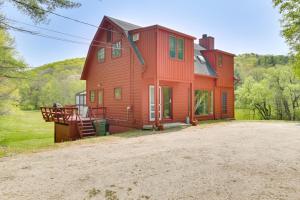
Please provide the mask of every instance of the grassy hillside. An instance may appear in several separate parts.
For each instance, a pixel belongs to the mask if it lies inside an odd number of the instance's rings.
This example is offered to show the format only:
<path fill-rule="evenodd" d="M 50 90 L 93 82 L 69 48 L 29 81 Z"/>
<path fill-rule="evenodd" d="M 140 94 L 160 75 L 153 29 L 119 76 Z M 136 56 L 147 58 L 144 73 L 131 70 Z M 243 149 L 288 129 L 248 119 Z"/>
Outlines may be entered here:
<path fill-rule="evenodd" d="M 70 59 L 56 62 L 44 65 L 31 70 L 27 72 L 28 79 L 23 81 L 23 85 L 19 88 L 20 98 L 20 105 L 21 109 L 28 110 L 32 110 L 37 109 L 41 106 L 47 106 L 51 105 L 56 102 L 63 104 L 74 104 L 75 98 L 76 93 L 85 89 L 85 85 L 84 81 L 80 81 L 80 77 L 85 59 L 86 58 L 73 58 L 75 59 Z"/>

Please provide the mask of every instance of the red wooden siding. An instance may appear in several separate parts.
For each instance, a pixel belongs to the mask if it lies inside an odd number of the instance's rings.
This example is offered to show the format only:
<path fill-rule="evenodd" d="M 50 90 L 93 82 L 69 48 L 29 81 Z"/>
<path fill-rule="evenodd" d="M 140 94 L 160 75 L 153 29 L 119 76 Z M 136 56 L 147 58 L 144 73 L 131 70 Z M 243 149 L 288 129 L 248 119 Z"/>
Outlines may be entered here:
<path fill-rule="evenodd" d="M 87 94 L 92 90 L 96 91 L 95 98 L 95 102 L 91 103 L 87 95 L 87 106 L 97 107 L 98 97 L 97 90 L 103 90 L 103 99 L 104 105 L 107 109 L 107 118 L 115 120 L 128 127 L 142 127 L 143 125 L 155 123 L 149 121 L 149 86 L 159 84 L 159 86 L 167 86 L 172 88 L 172 118 L 168 122 L 184 121 L 191 111 L 194 106 L 194 90 L 209 90 L 214 92 L 214 114 L 197 118 L 202 120 L 209 119 L 230 118 L 234 118 L 234 102 L 233 55 L 215 49 L 202 51 L 203 55 L 208 61 L 212 67 L 216 72 L 216 77 L 212 77 L 194 74 L 194 38 L 190 36 L 165 28 L 158 25 L 133 30 L 128 33 L 139 33 L 139 39 L 135 43 L 145 62 L 146 63 L 142 64 L 130 44 L 127 37 L 121 29 L 108 20 L 104 20 L 101 26 L 105 28 L 113 28 L 112 41 L 122 41 L 122 50 L 121 57 L 116 58 L 112 58 L 112 49 L 110 43 L 105 44 L 107 41 L 107 31 L 104 29 L 99 29 L 94 39 L 98 41 L 104 41 L 103 45 L 97 42 L 97 45 L 105 47 L 105 62 L 99 63 L 97 59 L 97 52 L 100 47 L 91 47 L 86 62 L 86 67 L 82 76 L 86 81 L 86 86 Z M 184 60 L 169 57 L 169 35 L 184 39 Z M 227 113 L 222 113 L 222 100 L 221 96 L 223 91 L 227 91 Z M 114 99 L 114 88 L 122 88 L 122 98 L 119 100 Z M 217 66 L 217 59 L 219 55 L 223 55 L 223 63 L 222 67 Z M 113 132 L 127 129 L 114 126 Z"/>
<path fill-rule="evenodd" d="M 113 37 L 112 36 L 113 42 L 121 40 L 122 44 L 122 50 L 121 57 L 115 58 L 112 57 L 112 49 L 110 45 L 105 45 L 105 62 L 99 63 L 97 59 L 97 52 L 100 47 L 93 47 L 90 54 L 90 59 L 86 84 L 87 91 L 94 90 L 103 89 L 104 93 L 104 106 L 107 107 L 107 117 L 122 121 L 126 120 L 130 117 L 132 117 L 131 113 L 127 114 L 127 106 L 130 106 L 131 102 L 130 95 L 131 91 L 130 90 L 131 82 L 130 71 L 131 59 L 130 57 L 132 53 L 129 47 L 129 43 L 125 37 L 115 28 L 113 28 Z M 121 100 L 116 100 L 114 97 L 114 88 L 118 88 L 118 87 L 122 89 L 122 96 Z M 106 42 L 106 31 L 101 31 L 99 35 L 95 38 L 96 40 Z M 97 100 L 98 95 L 96 95 L 96 101 L 93 103 L 91 103 L 88 98 L 87 104 L 96 108 L 98 99 Z"/>
<path fill-rule="evenodd" d="M 194 44 L 192 39 L 183 37 L 183 36 L 168 32 L 164 30 L 158 29 L 157 48 L 157 61 L 158 79 L 164 80 L 184 82 L 192 82 L 194 70 Z M 175 36 L 176 38 L 180 38 L 184 39 L 184 60 L 179 60 L 176 58 L 171 58 L 169 55 L 169 36 L 171 35 Z"/>

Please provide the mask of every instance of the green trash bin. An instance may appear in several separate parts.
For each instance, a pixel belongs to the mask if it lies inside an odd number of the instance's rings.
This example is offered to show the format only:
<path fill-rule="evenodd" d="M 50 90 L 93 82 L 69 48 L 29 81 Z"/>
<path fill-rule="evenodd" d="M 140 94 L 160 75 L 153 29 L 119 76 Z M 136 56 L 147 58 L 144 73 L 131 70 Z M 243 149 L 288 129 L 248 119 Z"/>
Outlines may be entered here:
<path fill-rule="evenodd" d="M 100 119 L 102 120 L 96 120 L 93 122 L 94 128 L 95 126 L 96 134 L 99 136 L 105 136 L 106 134 L 106 120 L 104 119 Z"/>

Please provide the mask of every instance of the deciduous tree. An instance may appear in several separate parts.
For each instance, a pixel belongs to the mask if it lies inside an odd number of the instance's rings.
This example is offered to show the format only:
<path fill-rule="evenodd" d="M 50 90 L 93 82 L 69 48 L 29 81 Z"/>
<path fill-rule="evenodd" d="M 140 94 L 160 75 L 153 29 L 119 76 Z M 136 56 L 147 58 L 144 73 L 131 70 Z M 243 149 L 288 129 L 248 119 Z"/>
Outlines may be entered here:
<path fill-rule="evenodd" d="M 282 34 L 291 48 L 292 48 L 292 53 L 295 54 L 295 60 L 294 65 L 296 73 L 300 76 L 300 0 L 273 0 L 274 6 L 278 7 L 282 17 L 281 24 L 282 22 Z"/>

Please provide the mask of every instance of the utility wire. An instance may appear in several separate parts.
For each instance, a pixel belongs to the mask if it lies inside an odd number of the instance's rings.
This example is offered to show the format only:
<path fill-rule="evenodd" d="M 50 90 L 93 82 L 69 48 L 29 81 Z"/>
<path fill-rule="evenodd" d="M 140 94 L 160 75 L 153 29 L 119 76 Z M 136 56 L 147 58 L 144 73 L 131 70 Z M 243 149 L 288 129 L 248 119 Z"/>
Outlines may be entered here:
<path fill-rule="evenodd" d="M 45 38 L 52 39 L 60 41 L 67 42 L 75 44 L 88 45 L 96 47 L 102 47 L 114 49 L 121 49 L 125 50 L 125 48 L 124 47 L 118 48 L 110 46 L 106 46 L 92 43 L 93 44 L 91 44 L 87 42 L 72 40 L 65 38 L 58 37 L 50 35 L 37 32 L 30 30 L 29 30 L 19 27 L 12 26 L 6 23 L 2 22 L 1 23 L 3 24 L 8 28 L 12 30 L 17 31 L 24 33 L 31 34 L 29 35 L 37 36 Z M 100 41 L 96 41 L 95 39 L 95 42 L 102 42 Z"/>
<path fill-rule="evenodd" d="M 32 5 L 28 4 L 24 2 L 22 2 L 18 0 L 10 0 L 18 4 L 28 7 L 32 9 L 35 9 L 40 10 L 47 13 L 50 13 L 56 16 L 69 20 L 86 25 L 92 27 L 99 29 L 107 30 L 108 31 L 115 32 L 120 34 L 119 32 L 115 31 L 113 31 L 113 30 L 98 26 L 92 24 L 81 20 L 76 19 L 66 16 L 56 13 L 52 11 L 48 10 Z"/>
<path fill-rule="evenodd" d="M 49 31 L 50 32 L 57 33 L 63 35 L 64 35 L 75 38 L 79 38 L 84 40 L 91 41 L 104 44 L 110 46 L 111 44 L 112 43 L 108 43 L 103 41 L 99 41 L 94 39 L 90 39 L 82 36 L 71 34 L 64 32 L 59 31 L 52 29 L 42 27 L 35 25 L 30 24 L 16 20 L 8 18 L 7 19 L 7 20 L 12 22 L 24 25 L 31 27 L 37 28 L 43 30 Z"/>
<path fill-rule="evenodd" d="M 31 27 L 37 28 L 39 29 L 48 31 L 56 33 L 65 35 L 76 38 L 80 38 L 85 40 L 89 40 L 89 41 L 91 40 L 85 37 L 80 36 L 67 33 L 58 31 L 51 29 L 46 28 L 35 25 L 30 24 L 16 20 L 8 18 L 5 18 L 9 21 L 20 24 L 25 25 Z"/>

